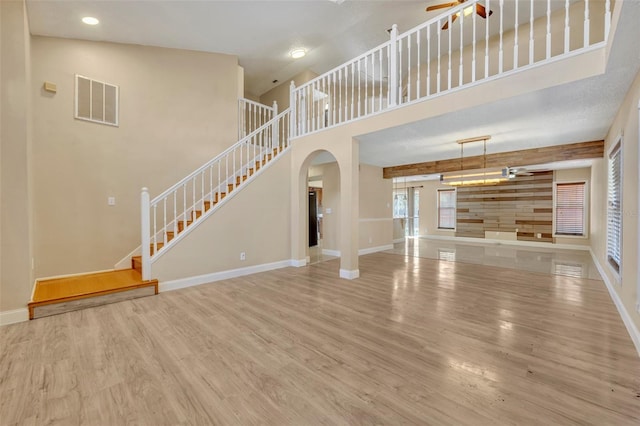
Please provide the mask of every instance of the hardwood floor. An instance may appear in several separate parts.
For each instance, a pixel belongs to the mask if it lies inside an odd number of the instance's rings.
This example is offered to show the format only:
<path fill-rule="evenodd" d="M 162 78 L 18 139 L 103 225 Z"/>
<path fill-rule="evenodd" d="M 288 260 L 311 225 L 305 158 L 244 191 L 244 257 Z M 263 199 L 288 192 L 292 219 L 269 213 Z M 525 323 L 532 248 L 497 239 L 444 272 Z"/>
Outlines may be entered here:
<path fill-rule="evenodd" d="M 337 259 L 303 268 L 288 268 L 55 316 L 0 328 L 0 425 L 80 424 L 103 425 L 139 424 L 158 425 L 250 424 L 299 425 L 336 424 L 525 425 L 529 424 L 640 425 L 640 360 L 602 281 L 379 253 L 360 257 L 361 278 L 351 281 L 339 280 Z"/>

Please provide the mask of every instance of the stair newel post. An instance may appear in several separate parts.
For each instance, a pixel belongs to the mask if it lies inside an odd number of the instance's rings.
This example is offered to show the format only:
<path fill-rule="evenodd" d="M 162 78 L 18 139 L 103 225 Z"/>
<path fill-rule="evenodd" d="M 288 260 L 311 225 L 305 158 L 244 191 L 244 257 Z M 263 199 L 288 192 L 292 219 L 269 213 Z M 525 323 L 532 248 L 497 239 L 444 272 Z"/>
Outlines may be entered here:
<path fill-rule="evenodd" d="M 390 34 L 389 75 L 389 81 L 388 85 L 389 95 L 389 106 L 393 106 L 397 105 L 398 99 L 398 63 L 397 59 L 398 55 L 398 48 L 397 37 L 398 33 L 397 24 L 393 24 Z"/>
<path fill-rule="evenodd" d="M 295 91 L 296 87 L 294 81 L 291 81 L 290 88 L 290 110 L 289 131 L 289 138 L 295 137 L 296 133 L 297 112 L 296 107 L 295 95 Z"/>
<path fill-rule="evenodd" d="M 278 127 L 278 122 L 277 118 L 278 114 L 278 106 L 276 101 L 274 101 L 273 104 L 273 119 L 272 129 L 271 148 L 270 152 L 273 154 L 274 147 L 277 148 L 279 147 L 279 142 L 278 138 L 279 134 Z"/>
<path fill-rule="evenodd" d="M 142 280 L 150 280 L 151 273 L 150 250 L 150 200 L 148 188 L 144 187 L 141 193 L 141 236 L 142 244 L 141 242 L 142 262 Z"/>

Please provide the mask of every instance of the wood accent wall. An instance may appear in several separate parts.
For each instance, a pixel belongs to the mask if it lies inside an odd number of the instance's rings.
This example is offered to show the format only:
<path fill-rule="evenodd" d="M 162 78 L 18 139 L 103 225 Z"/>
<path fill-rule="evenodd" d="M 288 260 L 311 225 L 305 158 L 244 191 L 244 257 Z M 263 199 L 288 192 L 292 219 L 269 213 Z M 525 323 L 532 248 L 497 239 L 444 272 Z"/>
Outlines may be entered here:
<path fill-rule="evenodd" d="M 463 237 L 485 238 L 485 231 L 508 232 L 517 232 L 517 239 L 523 241 L 554 242 L 552 231 L 553 209 L 553 171 L 535 173 L 531 176 L 522 176 L 496 185 L 457 187 L 457 213 L 456 236 Z M 536 237 L 537 233 L 541 233 L 541 238 Z"/>
<path fill-rule="evenodd" d="M 510 167 L 527 166 L 569 160 L 603 158 L 604 154 L 604 141 L 585 142 L 516 151 L 490 154 L 486 154 L 486 167 L 490 168 L 497 167 Z M 484 168 L 485 158 L 481 156 L 464 157 L 461 169 L 461 162 L 460 158 L 387 167 L 383 168 L 383 178 L 390 178 L 419 175 L 424 175 L 462 170 L 468 170 Z"/>

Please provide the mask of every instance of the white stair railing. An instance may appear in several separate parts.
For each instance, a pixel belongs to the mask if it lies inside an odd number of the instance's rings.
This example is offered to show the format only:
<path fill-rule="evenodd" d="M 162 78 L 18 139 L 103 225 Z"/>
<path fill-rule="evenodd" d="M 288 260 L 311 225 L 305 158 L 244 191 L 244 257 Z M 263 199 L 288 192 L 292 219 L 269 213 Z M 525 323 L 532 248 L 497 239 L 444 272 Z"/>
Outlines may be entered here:
<path fill-rule="evenodd" d="M 257 176 L 266 165 L 289 147 L 289 109 L 277 115 L 277 106 L 274 105 L 273 118 L 240 140 L 150 201 L 148 188 L 142 188 L 141 200 L 142 274 L 144 280 L 151 279 L 151 266 L 154 261 L 196 227 L 198 223 L 210 215 L 235 194 L 237 189 Z"/>
<path fill-rule="evenodd" d="M 254 131 L 273 119 L 274 116 L 277 115 L 277 105 L 275 101 L 273 107 L 270 107 L 251 100 L 242 98 L 238 100 L 238 139 L 241 139 L 250 134 Z"/>
<path fill-rule="evenodd" d="M 390 31 L 390 40 L 346 63 L 298 87 L 291 86 L 292 136 L 300 136 L 378 113 L 398 106 L 421 101 L 460 88 L 470 86 L 489 79 L 567 57 L 604 45 L 610 33 L 611 0 L 467 0 L 399 36 L 395 24 Z M 475 11 L 479 8 L 486 10 L 486 20 Z"/>

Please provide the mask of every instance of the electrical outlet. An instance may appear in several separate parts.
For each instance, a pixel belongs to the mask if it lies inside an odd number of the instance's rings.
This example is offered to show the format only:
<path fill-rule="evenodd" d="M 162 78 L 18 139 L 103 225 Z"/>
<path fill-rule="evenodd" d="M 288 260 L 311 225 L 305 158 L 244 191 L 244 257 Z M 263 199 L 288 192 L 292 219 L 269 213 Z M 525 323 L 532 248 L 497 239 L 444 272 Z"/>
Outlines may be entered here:
<path fill-rule="evenodd" d="M 108 205 L 110 206 L 114 206 L 116 204 L 115 197 L 108 197 Z"/>
<path fill-rule="evenodd" d="M 539 240 L 541 237 L 541 233 L 537 233 L 536 236 Z"/>
<path fill-rule="evenodd" d="M 245 261 L 246 259 L 246 254 L 245 252 L 241 252 L 240 255 L 240 259 L 241 261 Z"/>

